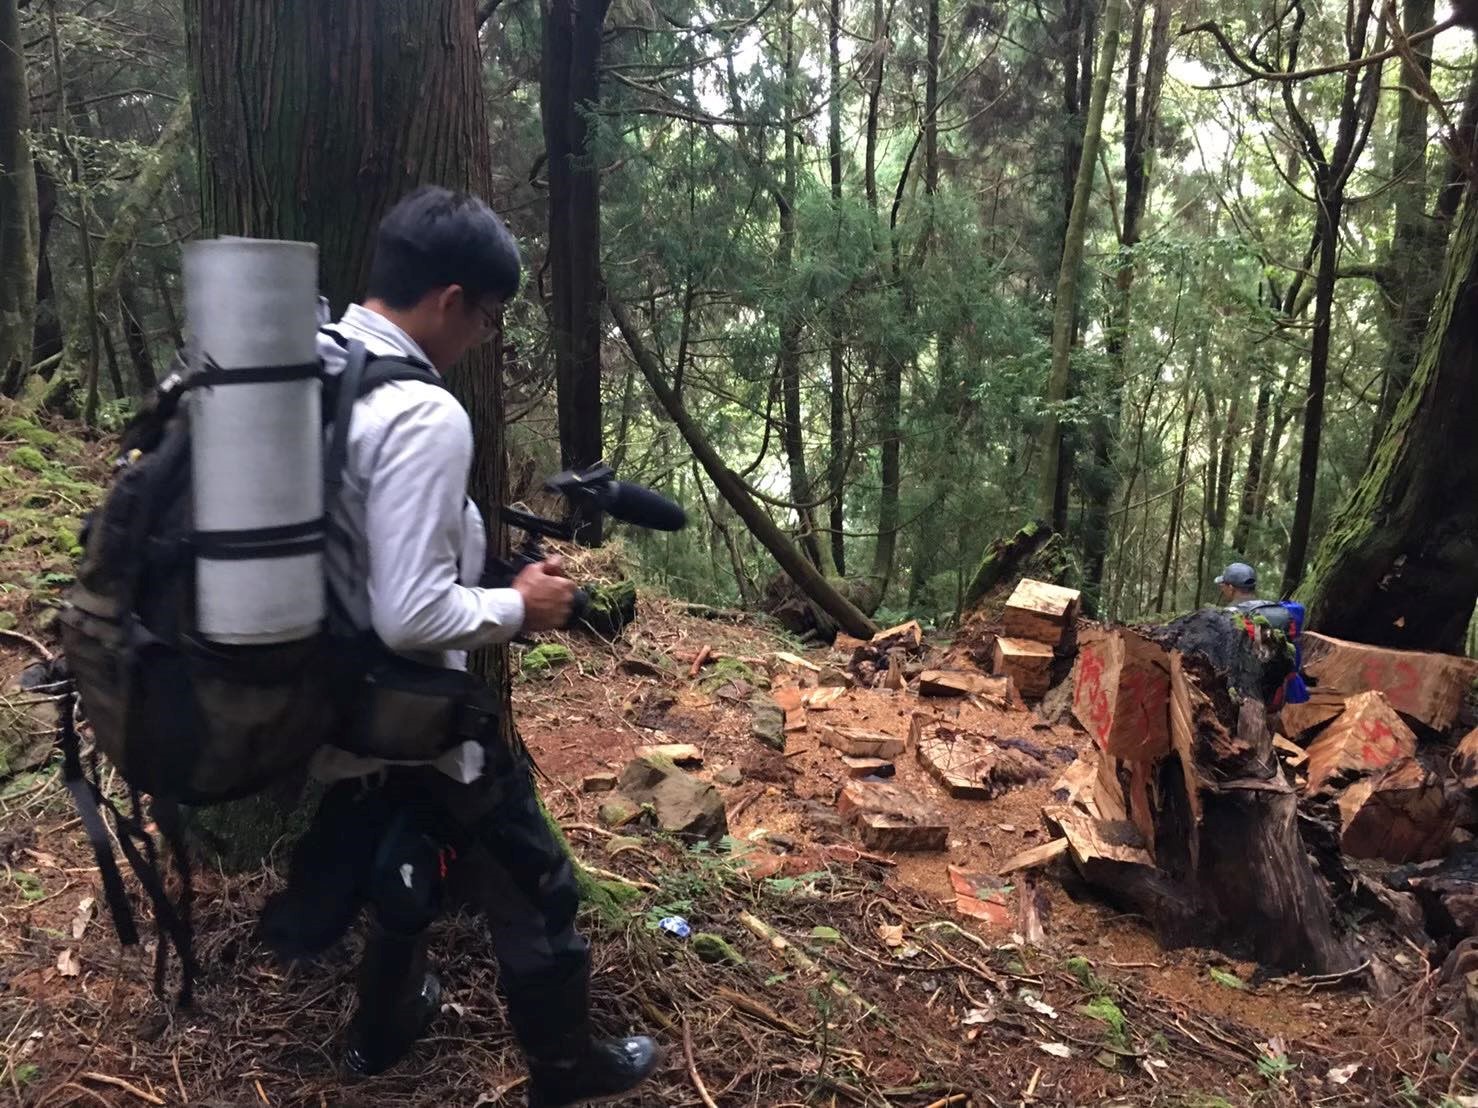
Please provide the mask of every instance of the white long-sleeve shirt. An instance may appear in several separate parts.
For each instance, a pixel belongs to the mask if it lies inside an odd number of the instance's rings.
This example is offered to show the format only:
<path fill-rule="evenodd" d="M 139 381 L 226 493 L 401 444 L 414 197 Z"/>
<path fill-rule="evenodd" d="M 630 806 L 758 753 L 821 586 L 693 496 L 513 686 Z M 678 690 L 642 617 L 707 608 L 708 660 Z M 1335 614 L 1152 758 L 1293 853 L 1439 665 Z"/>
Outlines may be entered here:
<path fill-rule="evenodd" d="M 483 517 L 466 494 L 474 444 L 468 414 L 447 390 L 419 381 L 396 381 L 382 386 L 355 403 L 349 430 L 343 481 L 336 503 L 326 505 L 329 521 L 325 558 L 329 589 L 356 628 L 374 632 L 389 649 L 424 663 L 464 669 L 467 650 L 510 640 L 524 624 L 523 598 L 512 588 L 478 588 L 487 553 Z M 326 326 L 319 336 L 319 354 L 328 373 L 341 372 L 347 356 L 337 339 L 363 341 L 370 356 L 410 357 L 430 367 L 430 361 L 411 337 L 388 319 L 361 306 L 352 304 L 338 322 Z M 384 763 L 326 747 L 314 759 L 313 773 L 332 780 L 376 772 Z M 483 751 L 468 742 L 437 759 L 436 766 L 458 780 L 470 781 L 481 774 Z"/>

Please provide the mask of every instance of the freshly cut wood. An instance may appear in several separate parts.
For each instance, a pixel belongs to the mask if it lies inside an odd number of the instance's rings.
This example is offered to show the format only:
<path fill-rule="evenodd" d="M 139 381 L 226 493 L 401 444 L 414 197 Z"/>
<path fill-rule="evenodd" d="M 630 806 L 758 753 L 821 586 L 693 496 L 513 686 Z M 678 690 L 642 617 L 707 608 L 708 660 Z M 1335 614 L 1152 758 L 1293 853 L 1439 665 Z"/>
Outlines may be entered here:
<path fill-rule="evenodd" d="M 917 647 L 922 645 L 922 630 L 917 620 L 911 620 L 904 623 L 879 632 L 873 636 L 871 643 L 881 643 L 896 639 L 902 644 Z"/>
<path fill-rule="evenodd" d="M 1127 628 L 1084 632 L 1079 641 L 1073 702 L 1073 714 L 1102 750 L 1115 757 L 1130 760 L 1156 761 L 1170 749 L 1169 726 L 1169 661 L 1166 651 L 1158 644 Z"/>
<path fill-rule="evenodd" d="M 820 740 L 822 744 L 854 757 L 892 758 L 903 752 L 906 744 L 903 739 L 873 731 L 822 724 L 820 728 Z"/>
<path fill-rule="evenodd" d="M 1395 863 L 1420 862 L 1444 855 L 1456 823 L 1456 809 L 1448 802 L 1441 780 L 1411 757 L 1403 757 L 1379 773 L 1352 784 L 1338 799 L 1341 816 L 1341 848 L 1350 858 L 1379 859 Z"/>
<path fill-rule="evenodd" d="M 1010 678 L 1023 697 L 1038 700 L 1051 688 L 1051 672 L 1055 656 L 1052 647 L 1031 640 L 1001 637 L 995 640 L 993 669 L 996 673 Z"/>
<path fill-rule="evenodd" d="M 1035 847 L 1030 848 L 1015 855 L 1004 863 L 1000 870 L 1003 876 L 1020 870 L 1045 867 L 1069 850 L 1069 840 L 1065 837 L 1060 837 Z"/>
<path fill-rule="evenodd" d="M 905 683 L 901 661 L 896 653 L 890 653 L 886 672 L 883 678 L 882 685 L 885 689 L 896 691 L 903 690 Z"/>
<path fill-rule="evenodd" d="M 841 759 L 846 775 L 854 780 L 871 776 L 882 777 L 892 777 L 896 771 L 893 762 L 886 759 L 873 757 L 858 757 L 843 755 Z"/>
<path fill-rule="evenodd" d="M 770 692 L 770 697 L 784 712 L 789 713 L 803 706 L 807 690 L 794 686 L 783 686 L 774 688 Z"/>
<path fill-rule="evenodd" d="M 694 744 L 660 744 L 637 747 L 636 754 L 638 758 L 653 756 L 666 759 L 679 766 L 702 766 L 704 759 L 704 752 Z"/>
<path fill-rule="evenodd" d="M 841 817 L 857 830 L 862 841 L 869 849 L 903 851 L 943 851 L 947 845 L 948 825 L 939 813 L 908 792 L 891 783 L 855 780 L 845 786 L 836 806 Z"/>
<path fill-rule="evenodd" d="M 1336 718 L 1344 711 L 1345 702 L 1350 694 L 1333 686 L 1320 684 L 1309 688 L 1309 701 L 1299 704 L 1285 704 L 1279 714 L 1279 727 L 1283 735 L 1292 740 L 1300 740 L 1318 728 Z"/>
<path fill-rule="evenodd" d="M 1443 654 L 1408 651 L 1372 646 L 1310 632 L 1303 634 L 1303 669 L 1322 686 L 1326 684 L 1355 693 L 1373 690 L 1382 692 L 1393 709 L 1438 731 L 1446 731 L 1457 720 L 1466 693 L 1478 675 L 1478 660 Z"/>
<path fill-rule="evenodd" d="M 917 758 L 931 776 L 953 797 L 964 799 L 991 799 L 1020 785 L 1045 778 L 1049 772 L 1042 763 L 1018 749 L 1000 746 L 985 736 L 960 729 L 948 723 L 935 722 L 918 726 L 915 747 Z"/>
<path fill-rule="evenodd" d="M 849 653 L 867 645 L 867 640 L 855 638 L 843 632 L 839 632 L 832 643 L 831 650 L 840 652 Z"/>
<path fill-rule="evenodd" d="M 1451 766 L 1453 773 L 1462 786 L 1469 789 L 1478 789 L 1478 728 L 1474 728 L 1462 739 L 1452 755 Z"/>
<path fill-rule="evenodd" d="M 1351 696 L 1344 711 L 1307 749 L 1308 759 L 1306 795 L 1322 795 L 1331 793 L 1361 777 L 1370 775 L 1401 759 L 1415 754 L 1417 738 L 1377 690 Z"/>
<path fill-rule="evenodd" d="M 1067 766 L 1051 788 L 1054 799 L 1061 805 L 1071 805 L 1084 808 L 1091 804 L 1098 771 L 1097 751 L 1090 751 Z"/>
<path fill-rule="evenodd" d="M 803 706 L 809 711 L 820 711 L 829 709 L 839 700 L 846 695 L 847 688 L 839 686 L 821 686 L 806 693 L 803 699 Z"/>
<path fill-rule="evenodd" d="M 1003 613 L 1003 630 L 1007 637 L 1028 639 L 1049 645 L 1056 649 L 1068 644 L 1075 626 L 1081 599 L 1079 591 L 1023 577 L 1009 598 Z"/>
<path fill-rule="evenodd" d="M 785 713 L 784 729 L 786 733 L 793 733 L 808 730 L 808 718 L 806 708 L 798 707 Z"/>
<path fill-rule="evenodd" d="M 923 697 L 955 697 L 978 696 L 1004 709 L 1008 703 L 1010 678 L 1003 676 L 992 677 L 981 674 L 961 671 L 926 670 L 919 677 L 918 693 Z"/>

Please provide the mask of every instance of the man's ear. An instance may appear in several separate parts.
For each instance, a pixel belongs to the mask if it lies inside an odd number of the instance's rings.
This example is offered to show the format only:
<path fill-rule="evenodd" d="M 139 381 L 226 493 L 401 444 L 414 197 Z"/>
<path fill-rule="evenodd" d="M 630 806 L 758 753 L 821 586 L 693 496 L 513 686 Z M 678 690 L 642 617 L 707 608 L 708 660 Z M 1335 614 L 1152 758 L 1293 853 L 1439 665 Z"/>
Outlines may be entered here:
<path fill-rule="evenodd" d="M 465 296 L 462 286 L 454 284 L 440 288 L 434 292 L 435 303 L 439 313 L 444 316 L 449 316 L 457 314 L 463 311 L 465 306 L 464 302 Z"/>

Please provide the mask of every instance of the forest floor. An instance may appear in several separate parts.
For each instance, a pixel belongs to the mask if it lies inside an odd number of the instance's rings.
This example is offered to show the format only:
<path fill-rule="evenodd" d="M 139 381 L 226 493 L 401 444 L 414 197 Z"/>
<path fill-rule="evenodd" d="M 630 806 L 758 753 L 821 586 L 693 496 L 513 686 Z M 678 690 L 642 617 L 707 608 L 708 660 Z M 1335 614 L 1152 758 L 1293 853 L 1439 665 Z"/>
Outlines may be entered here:
<path fill-rule="evenodd" d="M 1418 948 L 1385 944 L 1402 989 L 1381 1002 L 1350 982 L 1262 976 L 1256 967 L 1204 949 L 1163 950 L 1143 923 L 1041 876 L 1033 889 L 1000 882 L 1008 908 L 993 922 L 959 914 L 948 867 L 986 875 L 1022 849 L 1046 841 L 1040 810 L 1053 798 L 1051 777 L 990 800 L 951 800 L 922 771 L 910 750 L 897 759 L 897 783 L 935 803 L 951 824 L 947 852 L 882 856 L 862 851 L 834 811 L 842 765 L 814 734 L 824 721 L 907 735 L 914 693 L 855 688 L 790 736 L 783 755 L 752 737 L 749 686 L 799 684 L 812 666 L 837 665 L 842 656 L 800 649 L 763 620 L 702 618 L 680 603 L 642 592 L 639 617 L 615 643 L 563 635 L 573 660 L 514 683 L 519 727 L 545 776 L 544 797 L 583 862 L 638 887 L 617 919 L 588 914 L 598 1021 L 606 1030 L 648 1029 L 666 1052 L 659 1074 L 629 1105 L 894 1105 L 907 1108 L 1019 1105 L 1391 1105 L 1449 1108 L 1478 1103 L 1461 1079 L 1475 1055 L 1456 1026 L 1426 1013 L 1431 968 Z M 196 871 L 195 924 L 202 972 L 194 1008 L 180 1012 L 152 996 L 150 949 L 121 952 L 104 912 L 92 854 L 52 760 L 0 783 L 0 1105 L 521 1105 L 520 1064 L 494 994 L 495 963 L 476 921 L 458 916 L 439 925 L 432 953 L 446 990 L 444 1009 L 427 1040 L 393 1072 L 369 1082 L 347 1083 L 335 1070 L 342 1030 L 351 1010 L 355 940 L 308 967 L 279 968 L 252 938 L 257 907 L 282 880 L 274 866 L 244 876 Z M 620 770 L 642 745 L 692 742 L 705 754 L 698 777 L 722 778 L 730 835 L 718 848 L 695 849 L 660 833 L 602 827 L 597 811 L 610 795 L 581 790 L 587 775 Z M 61 570 L 32 542 L 0 569 L 0 580 L 26 583 L 0 594 L 20 631 L 45 640 L 44 618 Z M 1022 711 L 1002 714 L 995 724 L 1064 755 L 1086 748 L 1082 733 Z M 711 963 L 655 925 L 671 914 L 727 941 L 739 960 Z M 0 680 L 34 660 L 32 647 L 0 639 Z M 1044 933 L 1026 942 L 1016 912 L 1032 893 Z M 706 646 L 721 660 L 690 677 L 692 659 Z M 760 931 L 782 937 L 814 967 L 807 970 Z M 71 459 L 98 478 L 101 451 Z M 0 480 L 0 519 L 18 496 Z M 948 639 L 930 640 L 934 657 L 950 658 Z"/>

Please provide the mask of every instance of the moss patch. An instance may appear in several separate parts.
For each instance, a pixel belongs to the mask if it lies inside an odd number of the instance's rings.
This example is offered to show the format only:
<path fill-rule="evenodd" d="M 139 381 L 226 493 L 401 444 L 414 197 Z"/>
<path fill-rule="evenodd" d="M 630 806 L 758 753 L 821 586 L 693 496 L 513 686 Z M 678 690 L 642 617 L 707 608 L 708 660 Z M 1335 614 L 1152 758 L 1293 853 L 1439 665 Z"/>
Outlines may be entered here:
<path fill-rule="evenodd" d="M 575 660 L 570 648 L 558 643 L 542 643 L 528 651 L 522 658 L 521 671 L 526 675 L 546 675 L 556 668 Z"/>

